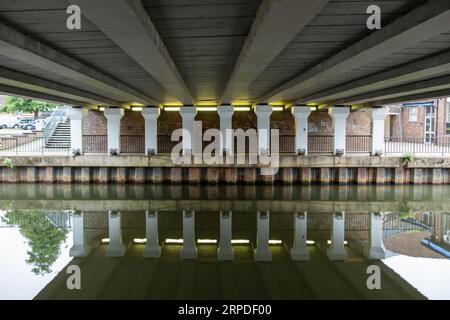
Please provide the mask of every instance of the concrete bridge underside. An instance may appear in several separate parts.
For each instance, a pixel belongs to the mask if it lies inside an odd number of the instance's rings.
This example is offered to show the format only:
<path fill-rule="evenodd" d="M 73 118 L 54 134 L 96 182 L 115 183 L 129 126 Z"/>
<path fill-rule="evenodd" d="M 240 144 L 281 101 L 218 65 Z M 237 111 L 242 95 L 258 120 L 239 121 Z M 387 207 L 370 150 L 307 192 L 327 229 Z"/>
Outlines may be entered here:
<path fill-rule="evenodd" d="M 204 0 L 177 1 L 173 0 L 112 1 L 104 0 L 48 0 L 26 1 L 2 0 L 0 4 L 0 92 L 66 103 L 70 105 L 97 106 L 162 105 L 174 104 L 189 105 L 248 104 L 265 103 L 335 105 L 382 105 L 386 103 L 450 95 L 450 2 L 446 0 L 416 0 L 376 1 L 381 10 L 381 30 L 368 30 L 366 22 L 370 15 L 365 12 L 374 1 L 368 0 L 353 2 L 337 0 L 238 0 L 234 1 Z M 81 30 L 69 30 L 66 25 L 68 5 L 78 5 L 81 9 Z"/>

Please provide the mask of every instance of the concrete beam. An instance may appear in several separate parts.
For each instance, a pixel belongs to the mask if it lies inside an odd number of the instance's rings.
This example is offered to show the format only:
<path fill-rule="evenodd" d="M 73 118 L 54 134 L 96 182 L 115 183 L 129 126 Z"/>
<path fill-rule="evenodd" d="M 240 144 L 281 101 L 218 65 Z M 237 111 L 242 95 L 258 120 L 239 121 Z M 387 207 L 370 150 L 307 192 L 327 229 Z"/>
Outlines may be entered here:
<path fill-rule="evenodd" d="M 83 83 L 84 85 L 88 85 L 95 89 L 101 90 L 109 93 L 112 99 L 127 103 L 136 102 L 144 104 L 156 104 L 155 100 L 120 82 L 46 45 L 2 23 L 0 23 L 0 51 L 2 55 L 12 59 L 20 61 L 27 64 L 59 75 L 65 78 L 71 79 L 75 82 Z"/>
<path fill-rule="evenodd" d="M 358 95 L 375 90 L 392 87 L 393 86 L 420 80 L 420 79 L 429 78 L 435 75 L 441 75 L 450 72 L 450 50 L 446 52 L 404 65 L 347 83 L 300 98 L 297 103 L 322 103 L 336 101 L 346 97 Z"/>
<path fill-rule="evenodd" d="M 184 104 L 194 104 L 193 99 L 176 66 L 145 9 L 140 1 L 128 0 L 118 0 L 114 1 L 106 0 L 69 0 L 69 2 L 80 6 L 82 14 L 85 16 L 100 29 L 138 64 L 181 102 Z"/>
<path fill-rule="evenodd" d="M 222 98 L 222 102 L 231 104 L 234 99 L 248 99 L 247 92 L 249 87 L 256 79 L 295 37 L 322 9 L 330 0 L 318 0 L 314 1 L 304 0 L 287 0 L 283 1 L 275 0 L 264 0 L 259 8 L 251 29 L 234 67 L 226 87 Z"/>
<path fill-rule="evenodd" d="M 443 89 L 445 90 L 434 91 L 415 94 L 398 97 L 382 100 L 378 100 L 373 102 L 374 105 L 381 105 L 394 104 L 402 102 L 408 102 L 421 100 L 435 98 L 442 98 L 449 97 L 450 95 L 450 89 Z"/>
<path fill-rule="evenodd" d="M 0 67 L 0 84 L 9 87 L 13 87 L 19 89 L 28 91 L 31 95 L 33 91 L 38 96 L 42 94 L 51 96 L 61 100 L 58 102 L 76 101 L 96 105 L 120 105 L 119 101 L 114 100 L 96 95 L 88 92 L 77 89 L 61 84 L 26 74 Z M 14 92 L 6 92 L 11 94 Z"/>
<path fill-rule="evenodd" d="M 57 103 L 63 103 L 68 105 L 75 106 L 84 105 L 83 102 L 70 99 L 58 96 L 56 96 L 44 93 L 40 93 L 35 91 L 31 91 L 26 89 L 18 88 L 0 84 L 0 93 L 3 93 L 7 95 L 13 95 L 22 97 L 27 98 L 40 100 Z"/>
<path fill-rule="evenodd" d="M 386 100 L 400 97 L 426 93 L 429 94 L 433 94 L 432 92 L 450 89 L 450 76 L 441 77 L 427 80 L 412 83 L 390 88 L 375 91 L 355 96 L 340 99 L 332 102 L 335 104 L 350 104 L 348 105 L 359 104 L 375 101 Z"/>
<path fill-rule="evenodd" d="M 259 101 L 299 100 L 302 95 L 311 94 L 318 87 L 325 85 L 328 80 L 363 66 L 418 43 L 433 37 L 450 29 L 450 0 L 431 0 L 402 16 L 388 25 L 364 38 L 310 69 L 276 88 L 259 99 Z"/>

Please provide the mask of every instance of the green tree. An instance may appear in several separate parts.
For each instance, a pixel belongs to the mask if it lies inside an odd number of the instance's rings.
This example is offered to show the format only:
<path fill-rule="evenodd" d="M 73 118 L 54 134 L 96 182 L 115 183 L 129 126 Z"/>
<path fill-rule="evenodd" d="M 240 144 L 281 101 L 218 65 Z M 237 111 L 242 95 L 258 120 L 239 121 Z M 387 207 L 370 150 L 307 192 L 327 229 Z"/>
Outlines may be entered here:
<path fill-rule="evenodd" d="M 33 113 L 36 120 L 40 111 L 46 111 L 57 108 L 59 105 L 52 103 L 17 97 L 8 97 L 5 104 L 0 110 L 0 112 L 20 112 Z"/>
<path fill-rule="evenodd" d="M 6 213 L 2 220 L 11 225 L 18 225 L 20 229 L 21 234 L 28 239 L 28 243 L 31 250 L 27 252 L 29 258 L 25 261 L 32 266 L 32 272 L 37 275 L 43 275 L 52 272 L 51 267 L 60 255 L 60 246 L 65 241 L 69 230 L 56 227 L 46 216 L 44 210 L 24 210 L 19 212 L 11 210 Z"/>

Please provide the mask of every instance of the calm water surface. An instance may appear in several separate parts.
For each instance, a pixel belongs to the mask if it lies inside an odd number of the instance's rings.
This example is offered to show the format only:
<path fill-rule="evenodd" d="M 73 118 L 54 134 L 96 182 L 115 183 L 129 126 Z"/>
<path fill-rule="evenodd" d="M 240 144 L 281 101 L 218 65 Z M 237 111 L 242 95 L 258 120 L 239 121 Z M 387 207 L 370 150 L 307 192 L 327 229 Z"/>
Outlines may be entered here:
<path fill-rule="evenodd" d="M 450 249 L 450 186 L 207 186 L 25 185 L 0 185 L 0 299 L 267 299 L 450 299 L 450 260 L 446 257 Z M 68 290 L 67 285 L 67 266 L 78 265 L 81 272 L 81 290 Z M 367 283 L 369 266 L 379 266 L 381 290 L 369 290 Z"/>

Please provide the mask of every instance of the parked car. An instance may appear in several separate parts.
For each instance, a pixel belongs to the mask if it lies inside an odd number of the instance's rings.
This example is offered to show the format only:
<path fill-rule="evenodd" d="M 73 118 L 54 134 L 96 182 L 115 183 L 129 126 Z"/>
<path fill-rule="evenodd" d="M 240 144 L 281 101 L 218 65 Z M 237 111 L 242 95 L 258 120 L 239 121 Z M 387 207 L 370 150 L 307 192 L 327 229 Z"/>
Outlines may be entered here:
<path fill-rule="evenodd" d="M 35 129 L 32 130 L 42 130 L 45 126 L 47 122 L 47 119 L 38 119 L 34 121 L 34 123 Z"/>
<path fill-rule="evenodd" d="M 3 129 L 12 128 L 15 123 L 17 123 L 17 119 L 9 117 L 4 117 L 6 118 L 0 118 L 0 129 Z"/>
<path fill-rule="evenodd" d="M 31 124 L 34 122 L 34 119 L 30 118 L 21 118 L 23 119 L 19 119 L 12 127 L 13 128 L 24 128 L 26 125 Z"/>

